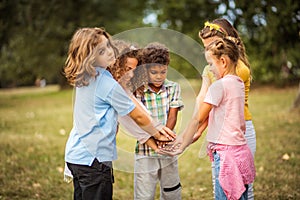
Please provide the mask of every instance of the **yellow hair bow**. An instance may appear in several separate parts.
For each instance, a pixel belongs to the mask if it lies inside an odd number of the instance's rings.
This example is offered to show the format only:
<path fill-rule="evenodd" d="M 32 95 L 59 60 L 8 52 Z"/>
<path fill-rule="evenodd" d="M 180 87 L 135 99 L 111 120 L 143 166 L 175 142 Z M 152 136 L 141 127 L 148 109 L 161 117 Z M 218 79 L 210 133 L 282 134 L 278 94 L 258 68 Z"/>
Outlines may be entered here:
<path fill-rule="evenodd" d="M 226 35 L 226 34 L 220 26 L 216 24 L 211 23 L 207 21 L 208 22 L 205 22 L 204 26 L 207 27 L 211 28 L 209 29 L 212 30 L 216 30 Z"/>

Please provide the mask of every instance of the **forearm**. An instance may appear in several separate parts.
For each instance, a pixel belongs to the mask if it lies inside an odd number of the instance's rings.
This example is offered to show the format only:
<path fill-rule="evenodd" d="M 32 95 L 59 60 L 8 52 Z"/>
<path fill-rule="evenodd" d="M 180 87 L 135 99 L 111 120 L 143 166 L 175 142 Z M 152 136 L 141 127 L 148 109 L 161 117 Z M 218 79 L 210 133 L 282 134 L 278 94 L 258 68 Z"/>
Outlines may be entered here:
<path fill-rule="evenodd" d="M 183 140 L 181 146 L 182 150 L 183 150 L 191 144 L 193 143 L 193 139 L 194 135 L 196 132 L 199 126 L 199 121 L 195 118 L 193 118 L 189 123 L 188 125 L 183 132 L 182 135 Z"/>
<path fill-rule="evenodd" d="M 194 134 L 192 143 L 196 142 L 201 136 L 203 132 L 204 132 L 207 127 L 208 123 L 208 118 L 199 128 L 195 134 Z"/>
<path fill-rule="evenodd" d="M 151 136 L 151 135 L 139 127 L 130 117 L 126 115 L 127 116 L 119 116 L 118 120 L 121 125 L 127 132 L 129 134 L 136 138 L 140 143 L 145 143 Z"/>
<path fill-rule="evenodd" d="M 174 129 L 177 121 L 177 118 L 173 117 L 174 118 L 168 118 L 166 125 L 166 127 L 167 127 L 172 130 Z"/>
<path fill-rule="evenodd" d="M 144 143 L 147 145 L 155 151 L 159 150 L 158 149 L 158 147 L 153 137 L 151 137 Z"/>
<path fill-rule="evenodd" d="M 173 130 L 175 127 L 177 121 L 177 117 L 179 108 L 172 108 L 172 106 L 169 110 L 167 121 L 166 125 L 169 129 Z"/>
<path fill-rule="evenodd" d="M 135 101 L 136 107 L 132 112 L 130 112 L 129 116 L 134 120 L 137 125 L 145 131 L 152 136 L 159 133 L 157 129 L 156 129 L 152 123 L 152 119 L 148 113 L 141 107 L 142 106 Z"/>

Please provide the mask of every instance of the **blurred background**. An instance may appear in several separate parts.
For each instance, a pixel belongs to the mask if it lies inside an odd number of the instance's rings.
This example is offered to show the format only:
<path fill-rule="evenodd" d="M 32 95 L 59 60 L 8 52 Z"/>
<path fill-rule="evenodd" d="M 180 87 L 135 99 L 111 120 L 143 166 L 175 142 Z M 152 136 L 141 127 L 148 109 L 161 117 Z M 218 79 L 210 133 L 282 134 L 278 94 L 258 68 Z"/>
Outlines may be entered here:
<path fill-rule="evenodd" d="M 61 73 L 65 62 L 71 37 L 79 27 L 104 27 L 112 36 L 119 38 L 131 36 L 130 31 L 141 34 L 135 35 L 132 39 L 151 37 L 159 39 L 154 33 L 158 27 L 161 34 L 170 38 L 160 38 L 163 42 L 176 41 L 167 46 L 175 49 L 171 55 L 171 74 L 178 74 L 178 80 L 182 77 L 186 78 L 181 84 L 183 100 L 186 106 L 182 113 L 181 124 L 183 128 L 192 115 L 194 106 L 195 96 L 201 85 L 200 74 L 204 65 L 202 44 L 198 36 L 199 30 L 203 28 L 205 21 L 221 17 L 228 19 L 239 32 L 244 42 L 252 69 L 253 85 L 249 99 L 257 136 L 257 149 L 255 160 L 257 175 L 254 186 L 256 199 L 278 199 L 283 200 L 300 199 L 300 125 L 300 0 L 167 0 L 163 1 L 151 0 L 0 0 L 0 200 L 27 200 L 72 199 L 73 185 L 63 182 L 64 154 L 65 144 L 72 126 L 72 105 L 73 90 L 61 90 L 69 87 Z M 201 138 L 196 145 L 192 145 L 186 153 L 180 157 L 180 174 L 183 187 L 183 199 L 193 200 L 204 199 L 213 199 L 211 179 L 211 164 L 208 158 L 198 159 L 199 150 L 205 137 Z M 117 138 L 120 165 L 115 167 L 114 200 L 133 199 L 133 175 L 126 170 L 132 163 L 127 153 L 134 152 L 135 140 L 120 132 Z M 187 43 L 192 39 L 191 47 L 195 42 L 200 48 L 190 60 L 198 60 L 194 63 L 188 61 L 194 53 Z M 173 36 L 177 35 L 190 36 L 181 38 L 185 42 L 181 43 Z"/>
<path fill-rule="evenodd" d="M 0 6 L 0 88 L 9 88 L 21 86 L 41 85 L 46 84 L 58 84 L 63 88 L 66 83 L 61 73 L 66 57 L 69 41 L 78 27 L 104 27 L 112 35 L 128 30 L 143 27 L 156 27 L 178 31 L 189 36 L 202 44 L 198 36 L 198 32 L 203 26 L 205 21 L 221 17 L 227 18 L 239 32 L 245 44 L 251 65 L 255 84 L 264 84 L 271 83 L 281 87 L 299 83 L 300 71 L 300 2 L 296 0 L 254 0 L 250 1 L 242 0 L 169 0 L 165 1 L 151 0 L 121 0 L 50 0 L 46 1 L 34 0 L 1 0 Z M 189 63 L 178 60 L 171 65 L 187 78 L 198 78 L 199 74 L 193 72 L 193 68 Z"/>

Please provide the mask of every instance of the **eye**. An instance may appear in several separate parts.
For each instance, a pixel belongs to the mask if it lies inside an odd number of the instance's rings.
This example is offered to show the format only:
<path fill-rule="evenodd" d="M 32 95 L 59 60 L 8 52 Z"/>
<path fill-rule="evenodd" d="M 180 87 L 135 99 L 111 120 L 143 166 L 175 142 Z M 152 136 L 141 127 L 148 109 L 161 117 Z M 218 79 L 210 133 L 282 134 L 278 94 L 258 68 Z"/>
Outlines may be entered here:
<path fill-rule="evenodd" d="M 99 55 L 103 55 L 105 52 L 105 50 L 104 49 L 100 49 L 99 51 Z"/>

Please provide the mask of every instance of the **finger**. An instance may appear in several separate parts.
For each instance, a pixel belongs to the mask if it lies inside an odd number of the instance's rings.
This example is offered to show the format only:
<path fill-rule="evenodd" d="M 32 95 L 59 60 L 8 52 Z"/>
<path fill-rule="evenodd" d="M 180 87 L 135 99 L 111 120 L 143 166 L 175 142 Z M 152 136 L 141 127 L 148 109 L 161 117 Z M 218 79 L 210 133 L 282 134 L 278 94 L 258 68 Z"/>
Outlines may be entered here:
<path fill-rule="evenodd" d="M 159 131 L 163 132 L 161 133 L 165 135 L 165 136 L 170 138 L 170 137 L 174 139 L 176 138 L 176 134 L 171 130 L 167 127 L 164 127 Z"/>
<path fill-rule="evenodd" d="M 163 134 L 159 134 L 161 135 L 157 138 L 155 138 L 155 140 L 161 142 L 166 142 L 164 143 L 168 142 L 171 142 L 172 140 L 164 135 Z"/>
<path fill-rule="evenodd" d="M 168 151 L 163 149 L 160 149 L 158 153 L 163 154 L 161 155 L 165 155 L 174 156 L 174 153 L 172 151 Z"/>

